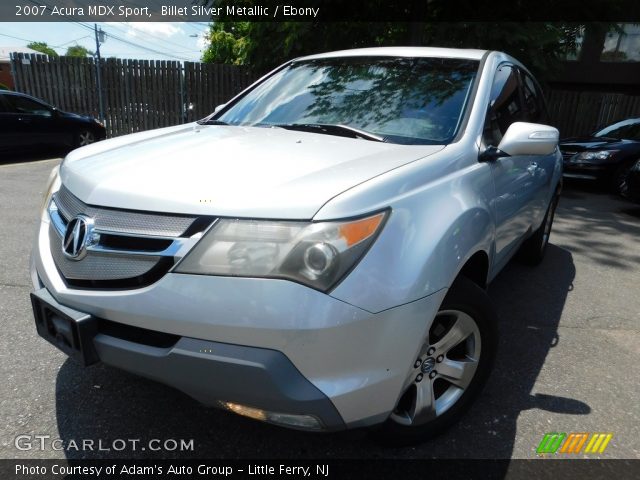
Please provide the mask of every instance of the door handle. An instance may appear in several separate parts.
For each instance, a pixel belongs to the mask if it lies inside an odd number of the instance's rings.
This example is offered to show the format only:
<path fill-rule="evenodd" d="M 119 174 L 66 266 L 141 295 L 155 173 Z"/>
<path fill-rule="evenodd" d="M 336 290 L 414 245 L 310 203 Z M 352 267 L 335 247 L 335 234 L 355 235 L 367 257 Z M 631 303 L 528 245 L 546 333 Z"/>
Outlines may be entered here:
<path fill-rule="evenodd" d="M 532 175 L 534 175 L 536 170 L 537 170 L 538 166 L 537 162 L 531 162 L 527 168 L 527 172 L 531 174 Z"/>

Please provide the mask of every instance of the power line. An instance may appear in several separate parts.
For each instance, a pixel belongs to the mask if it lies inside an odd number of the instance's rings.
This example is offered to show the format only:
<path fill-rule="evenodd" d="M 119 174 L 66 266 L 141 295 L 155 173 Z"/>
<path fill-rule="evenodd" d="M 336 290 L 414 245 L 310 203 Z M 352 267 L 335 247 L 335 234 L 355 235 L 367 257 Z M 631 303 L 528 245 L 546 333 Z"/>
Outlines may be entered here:
<path fill-rule="evenodd" d="M 69 41 L 56 46 L 51 46 L 54 48 L 61 48 L 71 43 L 76 42 L 83 39 L 87 38 L 91 38 L 91 36 L 89 35 L 88 35 L 72 40 Z"/>
<path fill-rule="evenodd" d="M 134 27 L 128 26 L 136 32 L 154 39 L 154 40 L 161 41 L 165 43 L 174 47 L 183 48 L 184 46 L 177 43 L 172 42 L 150 33 L 143 30 L 139 30 Z M 105 28 L 115 28 L 123 33 L 127 33 L 126 30 L 122 29 L 115 25 L 111 24 L 112 25 L 105 26 Z M 199 52 L 199 50 L 188 50 L 190 51 L 183 52 L 169 51 L 169 53 L 190 53 Z"/>
<path fill-rule="evenodd" d="M 189 59 L 181 57 L 147 47 L 143 46 L 127 40 L 121 38 L 113 33 L 108 33 L 109 37 L 115 40 L 120 42 L 137 48 L 143 50 L 160 55 L 172 58 L 183 61 L 190 61 Z M 93 31 L 93 28 L 81 22 L 74 22 L 92 31 Z"/>
<path fill-rule="evenodd" d="M 172 58 L 183 61 L 190 61 L 189 59 L 179 56 L 180 55 L 186 53 L 193 53 L 201 51 L 199 50 L 187 51 L 183 52 L 167 51 L 161 51 L 142 45 L 134 43 L 111 33 L 108 33 L 110 37 L 116 40 L 139 49 L 163 56 Z M 169 45 L 181 47 L 181 45 L 176 44 L 151 34 L 140 30 L 139 32 L 157 40 L 162 41 Z M 34 5 L 43 5 L 47 9 L 52 10 L 52 8 L 47 2 L 40 0 L 27 0 Z M 89 30 L 93 33 L 93 27 L 78 21 L 70 22 L 81 26 Z M 33 40 L 29 40 L 2 34 L 7 37 L 29 42 L 33 42 Z M 106 26 L 106 28 L 114 27 L 120 31 L 115 25 Z M 205 26 L 209 26 L 201 22 L 193 22 Z M 61 48 L 61 46 L 52 46 L 52 48 Z M 65 45 L 72 42 L 67 42 L 61 45 Z"/>
<path fill-rule="evenodd" d="M 22 38 L 0 33 L 0 36 L 2 36 L 18 40 L 25 41 L 30 43 L 34 43 L 35 41 L 27 39 Z"/>

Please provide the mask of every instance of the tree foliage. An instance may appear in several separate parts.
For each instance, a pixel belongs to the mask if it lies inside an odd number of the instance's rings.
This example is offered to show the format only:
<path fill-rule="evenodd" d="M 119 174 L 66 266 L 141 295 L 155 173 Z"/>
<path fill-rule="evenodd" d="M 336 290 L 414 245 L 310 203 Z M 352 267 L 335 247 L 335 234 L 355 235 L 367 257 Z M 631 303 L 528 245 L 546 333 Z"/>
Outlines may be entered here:
<path fill-rule="evenodd" d="M 58 53 L 52 48 L 48 46 L 46 42 L 31 42 L 26 46 L 31 49 L 53 57 L 58 57 Z"/>
<path fill-rule="evenodd" d="M 364 47 L 417 45 L 500 50 L 510 54 L 524 63 L 542 79 L 555 71 L 568 53 L 573 53 L 582 26 L 565 22 L 469 21 L 451 21 L 461 15 L 460 8 L 473 13 L 473 1 L 462 7 L 459 2 L 439 0 L 420 1 L 400 0 L 371 0 L 364 5 L 360 2 L 342 3 L 341 9 L 354 8 L 353 21 L 291 22 L 249 22 L 215 21 L 211 27 L 209 45 L 201 60 L 212 63 L 247 64 L 259 72 L 264 72 L 290 59 L 298 56 L 328 51 Z M 366 5 L 367 9 L 384 8 L 388 11 L 411 8 L 418 13 L 414 21 L 363 21 L 356 13 Z M 519 12 L 524 19 L 530 14 L 530 5 L 515 2 L 509 8 L 510 18 L 518 18 Z M 236 0 L 209 0 L 205 3 L 220 7 L 240 3 Z M 324 0 L 325 9 L 335 2 Z M 587 4 L 597 0 L 581 0 Z"/>
<path fill-rule="evenodd" d="M 85 57 L 92 54 L 91 53 L 87 48 L 79 45 L 74 45 L 69 47 L 68 46 L 65 56 L 78 57 Z"/>
<path fill-rule="evenodd" d="M 249 22 L 217 22 L 212 25 L 208 36 L 209 40 L 209 46 L 203 54 L 202 61 L 206 63 L 211 63 L 234 64 L 238 65 L 246 63 L 247 47 L 250 40 L 249 34 L 251 25 Z"/>

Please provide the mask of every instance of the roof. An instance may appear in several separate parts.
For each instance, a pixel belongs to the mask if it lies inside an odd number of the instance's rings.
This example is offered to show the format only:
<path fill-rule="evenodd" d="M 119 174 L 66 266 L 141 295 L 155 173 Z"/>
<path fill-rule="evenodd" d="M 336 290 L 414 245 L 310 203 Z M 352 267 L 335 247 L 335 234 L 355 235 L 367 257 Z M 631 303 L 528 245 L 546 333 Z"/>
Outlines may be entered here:
<path fill-rule="evenodd" d="M 299 60 L 304 60 L 328 58 L 343 57 L 368 56 L 383 56 L 406 57 L 430 57 L 481 60 L 487 50 L 443 48 L 435 47 L 376 47 L 374 48 L 368 48 L 354 49 L 323 53 L 299 58 Z"/>
<path fill-rule="evenodd" d="M 15 46 L 0 46 L 0 62 L 8 62 L 10 59 L 10 53 L 35 53 L 37 54 L 42 53 L 27 47 Z"/>

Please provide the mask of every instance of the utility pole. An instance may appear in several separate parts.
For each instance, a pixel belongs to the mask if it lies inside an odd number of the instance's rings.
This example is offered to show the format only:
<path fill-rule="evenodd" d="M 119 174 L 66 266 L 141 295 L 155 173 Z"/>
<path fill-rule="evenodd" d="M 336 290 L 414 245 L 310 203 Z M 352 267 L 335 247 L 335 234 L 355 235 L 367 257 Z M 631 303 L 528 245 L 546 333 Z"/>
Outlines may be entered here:
<path fill-rule="evenodd" d="M 103 99 L 103 95 L 101 83 L 101 65 L 100 46 L 105 40 L 105 35 L 103 31 L 98 29 L 97 24 L 94 24 L 94 29 L 96 45 L 96 74 L 98 95 L 99 107 L 99 117 L 100 121 L 104 121 Z"/>

